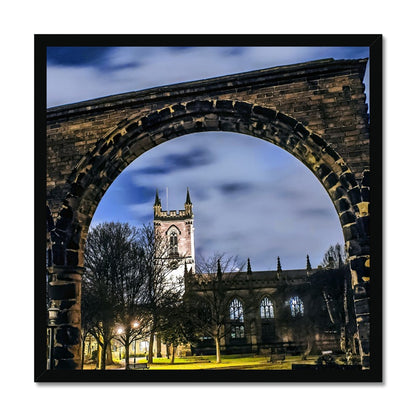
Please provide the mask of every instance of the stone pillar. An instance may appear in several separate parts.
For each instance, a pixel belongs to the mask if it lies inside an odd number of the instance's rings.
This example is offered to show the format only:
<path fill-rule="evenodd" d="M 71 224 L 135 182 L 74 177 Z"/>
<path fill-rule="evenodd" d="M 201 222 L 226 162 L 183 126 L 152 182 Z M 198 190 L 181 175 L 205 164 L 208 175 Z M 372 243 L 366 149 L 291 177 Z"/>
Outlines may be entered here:
<path fill-rule="evenodd" d="M 354 296 L 354 305 L 356 317 L 360 353 L 361 357 L 362 369 L 370 369 L 370 310 L 369 303 L 370 299 L 369 294 L 369 264 L 370 260 L 368 255 L 364 256 L 358 256 L 350 260 L 350 266 L 352 281 L 352 285 Z"/>
<path fill-rule="evenodd" d="M 81 361 L 81 279 L 84 268 L 71 266 L 55 266 L 50 269 L 50 278 L 48 290 L 50 299 L 59 309 L 58 315 L 56 323 L 54 356 L 57 361 L 55 369 L 80 369 Z"/>
<path fill-rule="evenodd" d="M 356 239 L 347 242 L 346 247 L 349 257 L 349 263 L 351 274 L 351 281 L 353 292 L 360 354 L 363 369 L 370 369 L 370 245 L 369 241 L 370 229 L 370 212 L 369 208 L 370 184 L 370 171 L 364 171 L 360 189 L 360 198 L 356 203 L 355 207 L 357 218 L 355 226 L 357 230 L 360 230 L 360 236 Z"/>

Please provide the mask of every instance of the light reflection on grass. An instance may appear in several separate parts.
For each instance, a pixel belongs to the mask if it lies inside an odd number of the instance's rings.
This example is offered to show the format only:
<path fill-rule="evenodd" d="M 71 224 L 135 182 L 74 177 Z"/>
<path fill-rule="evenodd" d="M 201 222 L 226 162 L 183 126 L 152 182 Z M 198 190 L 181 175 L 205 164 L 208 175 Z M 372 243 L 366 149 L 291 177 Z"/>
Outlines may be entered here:
<path fill-rule="evenodd" d="M 290 370 L 293 363 L 314 364 L 317 357 L 309 357 L 308 360 L 302 360 L 302 356 L 287 356 L 283 362 L 278 361 L 274 363 L 270 363 L 270 357 L 266 356 L 258 356 L 222 355 L 222 363 L 215 363 L 215 356 L 191 357 L 175 358 L 175 363 L 171 364 L 169 359 L 165 358 L 154 358 L 154 363 L 149 365 L 151 370 L 201 370 L 224 369 L 259 370 Z"/>

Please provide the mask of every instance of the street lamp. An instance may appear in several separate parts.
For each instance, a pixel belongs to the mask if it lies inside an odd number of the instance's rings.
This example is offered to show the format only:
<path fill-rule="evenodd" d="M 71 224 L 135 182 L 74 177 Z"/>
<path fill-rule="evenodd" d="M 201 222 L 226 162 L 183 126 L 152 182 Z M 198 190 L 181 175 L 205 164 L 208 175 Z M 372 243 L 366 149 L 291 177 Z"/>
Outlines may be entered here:
<path fill-rule="evenodd" d="M 135 338 L 134 339 L 134 345 L 133 343 L 134 352 L 133 365 L 135 368 L 136 360 L 136 334 L 134 334 Z M 133 323 L 133 328 L 136 329 L 139 327 L 139 324 L 136 322 Z"/>
<path fill-rule="evenodd" d="M 49 337 L 50 335 L 49 342 L 49 358 L 47 366 L 48 371 L 49 370 L 53 370 L 54 368 L 54 330 L 57 326 L 57 323 L 56 323 L 58 315 L 59 309 L 56 305 L 54 301 L 51 301 L 50 307 L 48 309 L 48 317 Z"/>
<path fill-rule="evenodd" d="M 119 350 L 119 359 L 121 362 L 121 346 L 122 344 L 119 339 L 118 341 L 119 343 L 118 352 Z M 124 332 L 124 329 L 121 327 L 120 326 L 117 330 L 117 334 L 120 335 Z"/>

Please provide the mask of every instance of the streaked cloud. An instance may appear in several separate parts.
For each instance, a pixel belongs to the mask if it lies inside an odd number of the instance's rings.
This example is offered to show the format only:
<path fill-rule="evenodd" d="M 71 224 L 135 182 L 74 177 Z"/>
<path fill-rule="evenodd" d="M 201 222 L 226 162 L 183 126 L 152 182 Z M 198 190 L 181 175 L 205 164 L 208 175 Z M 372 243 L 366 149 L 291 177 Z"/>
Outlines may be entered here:
<path fill-rule="evenodd" d="M 185 48 L 153 47 L 85 48 L 48 48 L 47 102 L 49 107 L 120 93 L 140 90 L 158 86 L 213 77 L 271 67 L 327 58 L 341 59 L 346 58 L 359 58 L 368 56 L 368 48 L 328 47 L 247 47 L 191 47 Z"/>
<path fill-rule="evenodd" d="M 329 245 L 343 241 L 339 219 L 327 193 L 319 182 L 308 169 L 288 153 L 272 144 L 249 136 L 222 132 L 189 134 L 162 144 L 142 155 L 120 174 L 105 194 L 96 211 L 91 225 L 104 221 L 125 221 L 137 225 L 152 221 L 155 189 L 159 189 L 163 209 L 183 209 L 188 186 L 194 206 L 196 253 L 208 256 L 216 252 L 225 252 L 245 259 L 249 256 L 254 270 L 276 269 L 276 256 L 281 258 L 282 268 L 303 268 L 306 264 L 306 254 L 310 255 L 312 266 L 317 266 Z M 318 48 L 264 47 L 242 48 L 229 47 L 181 48 L 125 48 L 66 48 L 51 49 L 48 54 L 48 105 L 52 106 L 175 83 L 325 58 L 352 59 L 368 56 L 368 48 Z"/>

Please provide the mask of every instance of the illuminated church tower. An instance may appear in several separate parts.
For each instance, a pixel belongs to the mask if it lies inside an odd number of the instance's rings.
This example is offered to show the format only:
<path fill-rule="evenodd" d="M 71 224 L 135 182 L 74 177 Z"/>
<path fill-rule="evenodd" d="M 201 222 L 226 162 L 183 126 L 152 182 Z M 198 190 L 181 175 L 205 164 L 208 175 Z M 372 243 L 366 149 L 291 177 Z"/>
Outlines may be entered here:
<path fill-rule="evenodd" d="M 169 260 L 169 264 L 171 271 L 168 277 L 174 281 L 183 281 L 185 273 L 185 263 L 187 271 L 195 270 L 195 259 L 194 236 L 193 218 L 192 203 L 190 198 L 189 189 L 187 189 L 186 200 L 184 206 L 185 209 L 178 212 L 176 210 L 166 211 L 162 210 L 161 202 L 157 190 L 154 205 L 154 223 L 155 233 L 160 233 L 161 237 L 166 238 L 167 246 L 167 257 Z"/>

